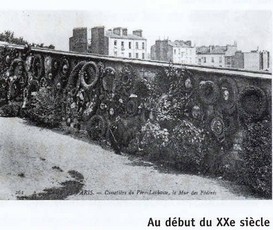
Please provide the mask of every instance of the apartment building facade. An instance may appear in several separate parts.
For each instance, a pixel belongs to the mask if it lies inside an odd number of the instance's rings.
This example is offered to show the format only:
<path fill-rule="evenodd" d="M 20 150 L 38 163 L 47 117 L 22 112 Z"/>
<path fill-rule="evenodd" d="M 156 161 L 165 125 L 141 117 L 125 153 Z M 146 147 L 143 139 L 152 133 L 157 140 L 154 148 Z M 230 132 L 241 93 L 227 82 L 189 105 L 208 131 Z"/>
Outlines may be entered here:
<path fill-rule="evenodd" d="M 243 62 L 243 66 L 241 65 L 239 66 L 235 65 L 232 67 L 237 68 L 242 68 L 247 70 L 260 71 L 272 71 L 271 62 L 270 52 L 265 50 L 261 51 L 257 50 L 259 49 L 248 52 L 242 52 L 242 55 L 233 57 L 235 58 L 235 63 L 242 62 Z"/>
<path fill-rule="evenodd" d="M 228 68 L 232 67 L 232 63 L 233 57 L 235 54 L 237 50 L 237 45 L 235 41 L 234 45 L 218 46 L 219 45 L 213 46 L 214 45 L 197 47 L 196 52 L 197 65 L 202 65 L 216 67 L 224 67 Z"/>
<path fill-rule="evenodd" d="M 182 64 L 195 64 L 196 58 L 196 47 L 192 45 L 191 41 L 176 40 L 173 42 L 167 39 L 163 40 L 156 40 L 154 45 L 151 48 L 151 59 L 154 60 L 170 62 Z"/>
<path fill-rule="evenodd" d="M 95 27 L 91 29 L 91 47 L 90 51 L 91 53 L 107 55 L 111 56 L 128 58 L 143 59 L 147 59 L 148 55 L 147 54 L 147 40 L 142 35 L 142 30 L 136 30 L 132 31 L 132 34 L 129 34 L 127 28 L 118 27 L 105 31 L 105 27 Z"/>

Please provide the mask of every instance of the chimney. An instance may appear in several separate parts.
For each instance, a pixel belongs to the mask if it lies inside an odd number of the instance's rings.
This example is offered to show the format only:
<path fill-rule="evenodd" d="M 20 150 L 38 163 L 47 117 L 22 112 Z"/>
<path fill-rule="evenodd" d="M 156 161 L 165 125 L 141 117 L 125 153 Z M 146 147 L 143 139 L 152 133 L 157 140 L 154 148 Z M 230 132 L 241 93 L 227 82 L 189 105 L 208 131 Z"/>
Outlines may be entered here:
<path fill-rule="evenodd" d="M 189 40 L 185 41 L 185 44 L 191 47 L 191 42 L 192 41 Z"/>
<path fill-rule="evenodd" d="M 73 28 L 73 37 L 78 37 L 83 35 L 81 34 L 86 34 L 87 36 L 87 27 L 75 27 L 77 28 Z"/>
<path fill-rule="evenodd" d="M 97 26 L 99 27 L 95 27 L 91 28 L 91 53 L 102 54 L 106 53 L 105 52 L 105 46 L 104 42 L 105 38 L 104 31 L 105 30 L 104 26 Z"/>
<path fill-rule="evenodd" d="M 121 36 L 121 27 L 117 27 L 113 29 L 113 33 L 117 35 Z"/>
<path fill-rule="evenodd" d="M 133 35 L 135 35 L 141 37 L 142 37 L 142 31 L 140 28 L 139 30 L 135 30 L 133 31 Z"/>
<path fill-rule="evenodd" d="M 209 48 L 209 52 L 211 53 L 214 47 L 215 46 L 210 45 Z"/>
<path fill-rule="evenodd" d="M 160 39 L 155 41 L 156 45 L 159 45 L 161 41 Z"/>
<path fill-rule="evenodd" d="M 127 36 L 127 28 L 123 28 L 122 30 L 122 34 L 123 36 Z"/>

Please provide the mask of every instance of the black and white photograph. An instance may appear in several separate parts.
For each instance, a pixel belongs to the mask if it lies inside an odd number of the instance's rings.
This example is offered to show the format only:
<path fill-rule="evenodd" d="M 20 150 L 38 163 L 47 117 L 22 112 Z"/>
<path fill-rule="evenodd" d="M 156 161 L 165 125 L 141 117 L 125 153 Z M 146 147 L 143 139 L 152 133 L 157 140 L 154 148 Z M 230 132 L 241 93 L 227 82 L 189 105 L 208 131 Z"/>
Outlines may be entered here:
<path fill-rule="evenodd" d="M 152 9 L 138 11 L 134 14 L 132 10 L 116 10 L 111 11 L 84 10 L 0 10 L 0 200 L 272 200 L 272 192 L 272 15 L 270 10 L 201 10 L 191 9 L 160 12 Z"/>

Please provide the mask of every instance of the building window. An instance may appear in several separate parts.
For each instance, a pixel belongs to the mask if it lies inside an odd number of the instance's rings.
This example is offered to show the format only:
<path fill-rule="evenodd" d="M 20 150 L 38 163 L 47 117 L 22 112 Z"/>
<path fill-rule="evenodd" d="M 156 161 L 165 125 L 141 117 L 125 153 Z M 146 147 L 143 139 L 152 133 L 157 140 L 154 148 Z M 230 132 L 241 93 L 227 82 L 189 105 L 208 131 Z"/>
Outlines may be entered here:
<path fill-rule="evenodd" d="M 270 66 L 270 59 L 269 52 L 267 52 L 267 66 L 268 70 Z"/>
<path fill-rule="evenodd" d="M 176 56 L 176 49 L 174 49 L 174 53 Z"/>
<path fill-rule="evenodd" d="M 204 63 L 206 63 L 206 57 L 204 57 Z"/>
<path fill-rule="evenodd" d="M 227 65 L 231 65 L 231 60 L 228 56 L 227 59 Z"/>
<path fill-rule="evenodd" d="M 124 50 L 124 41 L 122 41 L 121 44 L 121 49 Z"/>
<path fill-rule="evenodd" d="M 142 49 L 145 49 L 145 44 L 146 43 L 142 42 Z"/>
<path fill-rule="evenodd" d="M 138 53 L 136 53 L 136 57 L 138 60 L 139 56 Z"/>
<path fill-rule="evenodd" d="M 211 62 L 214 63 L 214 57 L 211 57 Z"/>
<path fill-rule="evenodd" d="M 138 42 L 136 42 L 136 49 L 138 49 Z"/>
<path fill-rule="evenodd" d="M 131 58 L 131 53 L 129 53 L 129 58 Z"/>
<path fill-rule="evenodd" d="M 114 56 L 117 56 L 117 51 L 114 51 Z"/>
<path fill-rule="evenodd" d="M 145 59 L 145 55 L 146 54 L 142 53 L 142 59 Z"/>
<path fill-rule="evenodd" d="M 117 44 L 117 40 L 114 40 L 114 46 L 118 45 Z"/>
<path fill-rule="evenodd" d="M 222 63 L 222 57 L 219 57 L 219 63 Z"/>
<path fill-rule="evenodd" d="M 129 42 L 129 49 L 131 49 L 131 42 Z"/>

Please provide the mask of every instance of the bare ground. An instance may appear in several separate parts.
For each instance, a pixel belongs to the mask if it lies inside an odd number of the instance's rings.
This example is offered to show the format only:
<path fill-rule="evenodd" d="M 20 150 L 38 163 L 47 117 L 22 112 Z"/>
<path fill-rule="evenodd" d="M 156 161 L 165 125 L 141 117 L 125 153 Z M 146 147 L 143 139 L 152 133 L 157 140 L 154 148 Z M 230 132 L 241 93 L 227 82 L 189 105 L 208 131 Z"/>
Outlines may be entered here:
<path fill-rule="evenodd" d="M 256 199 L 245 187 L 236 185 L 219 179 L 213 179 L 195 175 L 191 175 L 179 173 L 172 173 L 160 170 L 151 163 L 147 162 L 135 157 L 130 157 L 126 155 L 116 155 L 113 151 L 105 149 L 97 145 L 65 135 L 60 133 L 30 125 L 22 119 L 16 118 L 0 118 L 0 199 L 49 199 L 53 200 L 70 199 L 80 200 L 87 199 L 158 199 L 156 200 L 182 199 Z"/>

